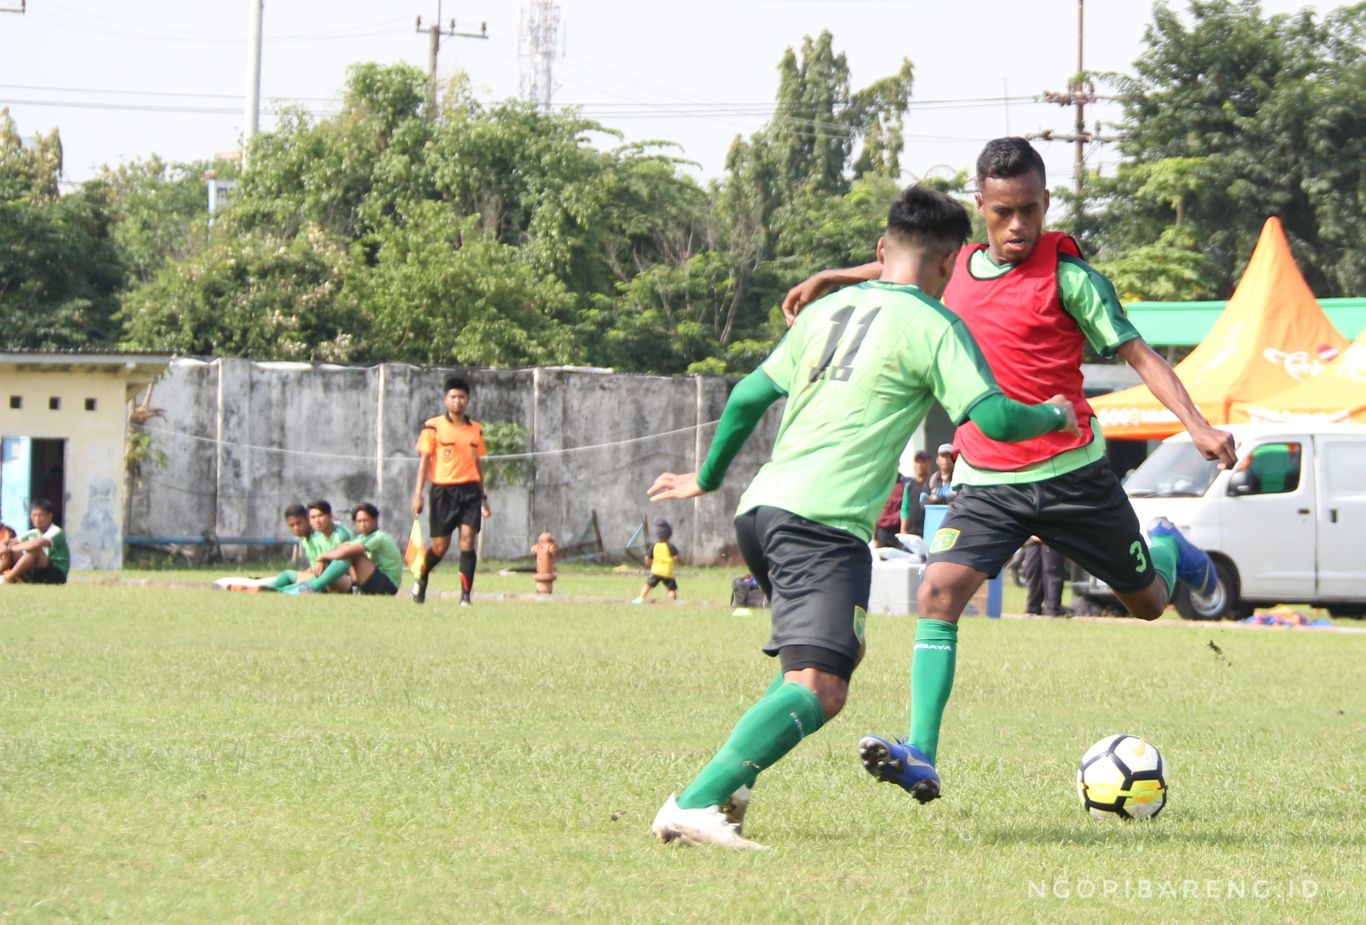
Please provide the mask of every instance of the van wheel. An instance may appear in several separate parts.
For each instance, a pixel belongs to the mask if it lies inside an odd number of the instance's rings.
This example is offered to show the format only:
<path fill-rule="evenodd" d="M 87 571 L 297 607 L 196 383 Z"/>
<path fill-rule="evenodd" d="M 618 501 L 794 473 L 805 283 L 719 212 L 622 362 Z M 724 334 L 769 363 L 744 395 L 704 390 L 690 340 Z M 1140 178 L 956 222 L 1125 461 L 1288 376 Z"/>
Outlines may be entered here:
<path fill-rule="evenodd" d="M 1185 619 L 1206 621 L 1223 619 L 1226 615 L 1235 616 L 1242 610 L 1238 596 L 1238 586 L 1236 574 L 1231 566 L 1219 558 L 1212 558 L 1218 581 L 1217 588 L 1207 597 L 1196 596 L 1184 582 L 1180 582 L 1173 602 L 1180 615 Z"/>

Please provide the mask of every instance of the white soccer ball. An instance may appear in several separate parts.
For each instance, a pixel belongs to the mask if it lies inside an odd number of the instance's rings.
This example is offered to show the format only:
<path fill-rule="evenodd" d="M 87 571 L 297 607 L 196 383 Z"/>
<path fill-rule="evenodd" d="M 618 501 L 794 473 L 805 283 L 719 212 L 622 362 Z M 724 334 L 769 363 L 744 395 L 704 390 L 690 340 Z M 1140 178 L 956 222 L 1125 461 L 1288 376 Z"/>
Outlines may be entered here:
<path fill-rule="evenodd" d="M 1164 759 L 1157 747 L 1138 736 L 1123 734 L 1105 737 L 1090 747 L 1081 760 L 1077 776 L 1077 790 L 1083 806 L 1092 817 L 1099 819 L 1152 819 L 1165 807 L 1167 792 Z"/>

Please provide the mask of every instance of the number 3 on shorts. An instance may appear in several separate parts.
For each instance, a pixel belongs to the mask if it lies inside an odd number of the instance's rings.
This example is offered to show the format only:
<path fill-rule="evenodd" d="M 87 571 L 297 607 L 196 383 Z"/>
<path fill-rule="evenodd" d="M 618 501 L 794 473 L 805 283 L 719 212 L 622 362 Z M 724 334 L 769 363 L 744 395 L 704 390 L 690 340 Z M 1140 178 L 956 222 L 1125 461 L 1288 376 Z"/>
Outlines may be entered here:
<path fill-rule="evenodd" d="M 1135 540 L 1131 545 L 1129 549 L 1130 554 L 1134 556 L 1137 561 L 1136 573 L 1142 574 L 1148 570 L 1148 563 L 1143 544 L 1141 540 Z"/>

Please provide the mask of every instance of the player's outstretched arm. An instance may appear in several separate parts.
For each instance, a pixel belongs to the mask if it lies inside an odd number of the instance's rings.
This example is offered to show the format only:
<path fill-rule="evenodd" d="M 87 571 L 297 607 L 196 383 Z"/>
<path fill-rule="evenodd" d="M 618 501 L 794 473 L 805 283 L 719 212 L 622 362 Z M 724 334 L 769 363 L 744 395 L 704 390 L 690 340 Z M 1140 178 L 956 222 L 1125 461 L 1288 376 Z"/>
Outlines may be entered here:
<path fill-rule="evenodd" d="M 1205 459 L 1218 461 L 1225 468 L 1232 468 L 1237 462 L 1235 445 L 1231 433 L 1215 429 L 1200 412 L 1183 384 L 1167 362 L 1140 337 L 1118 346 L 1117 352 L 1138 374 L 1155 397 L 1180 420 Z"/>
<path fill-rule="evenodd" d="M 803 307 L 830 291 L 845 286 L 880 278 L 883 266 L 876 261 L 867 264 L 850 268 L 820 271 L 789 290 L 782 303 L 782 310 L 788 327 L 792 324 Z"/>
<path fill-rule="evenodd" d="M 697 472 L 679 474 L 667 472 L 660 475 L 651 486 L 648 493 L 652 501 L 673 500 L 681 500 L 699 496 L 706 493 L 697 483 Z M 651 557 L 647 555 L 646 559 L 648 565 Z"/>
<path fill-rule="evenodd" d="M 719 487 L 732 460 L 754 429 L 765 411 L 784 394 L 761 369 L 754 372 L 738 383 L 732 391 L 717 427 L 717 432 L 707 457 L 699 471 L 685 474 L 663 473 L 648 490 L 652 500 L 673 500 L 694 497 Z"/>
<path fill-rule="evenodd" d="M 1067 432 L 1075 435 L 1080 433 L 1074 408 L 1069 400 L 1061 394 L 1055 395 L 1045 402 L 1035 405 L 1021 403 L 1008 398 L 1003 393 L 995 392 L 975 403 L 969 413 L 969 419 L 990 439 L 1007 442 L 1017 442 L 1053 432 Z"/>

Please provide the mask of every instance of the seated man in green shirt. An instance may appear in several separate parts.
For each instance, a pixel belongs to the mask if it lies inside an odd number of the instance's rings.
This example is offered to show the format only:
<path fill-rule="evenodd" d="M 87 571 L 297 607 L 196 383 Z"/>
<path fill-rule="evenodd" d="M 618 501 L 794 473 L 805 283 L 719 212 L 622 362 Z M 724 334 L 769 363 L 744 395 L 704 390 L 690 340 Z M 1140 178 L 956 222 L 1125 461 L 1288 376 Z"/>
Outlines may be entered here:
<path fill-rule="evenodd" d="M 307 515 L 309 531 L 305 536 L 295 529 L 294 519 L 297 519 L 297 506 L 293 506 L 285 512 L 292 531 L 300 537 L 299 545 L 309 563 L 309 568 L 296 572 L 287 570 L 277 577 L 277 581 L 289 575 L 294 575 L 293 582 L 277 588 L 285 593 L 296 594 L 328 590 L 346 593 L 350 591 L 349 579 L 343 584 L 338 581 L 347 575 L 351 564 L 344 560 L 323 560 L 323 554 L 354 539 L 352 532 L 347 528 L 335 523 L 330 503 L 322 498 L 308 504 Z"/>
<path fill-rule="evenodd" d="M 404 566 L 402 554 L 393 538 L 379 528 L 379 512 L 376 506 L 364 501 L 353 510 L 353 517 L 357 532 L 356 538 L 321 553 L 318 558 L 319 563 L 345 562 L 349 568 L 350 576 L 340 576 L 332 586 L 340 590 L 353 590 L 366 595 L 396 595 Z M 306 584 L 309 590 L 318 590 Z"/>
<path fill-rule="evenodd" d="M 941 193 L 912 186 L 893 204 L 877 252 L 880 276 L 807 307 L 761 367 L 736 385 L 726 405 L 707 458 L 698 473 L 663 473 L 648 491 L 654 500 L 692 498 L 719 487 L 729 464 L 766 409 L 784 395 L 787 399 L 771 459 L 760 469 L 741 498 L 735 523 L 741 556 L 772 604 L 772 634 L 763 652 L 779 658 L 781 669 L 764 695 L 739 720 L 727 742 L 687 787 L 664 802 L 652 829 L 660 840 L 747 850 L 761 847 L 740 834 L 739 824 L 756 778 L 842 710 L 853 671 L 861 658 L 872 568 L 868 544 L 903 447 L 937 399 L 956 423 L 971 420 L 998 440 L 1017 441 L 1059 431 L 1078 431 L 1073 406 L 1060 395 L 1040 404 L 1022 404 L 1004 396 L 966 325 L 939 302 L 971 226 L 964 207 Z"/>
<path fill-rule="evenodd" d="M 0 573 L 0 584 L 30 583 L 35 584 L 66 584 L 70 563 L 70 552 L 63 529 L 55 524 L 52 504 L 44 498 L 32 500 L 30 514 L 32 528 L 15 538 L 6 540 L 0 556 L 0 566 L 5 567 Z"/>

